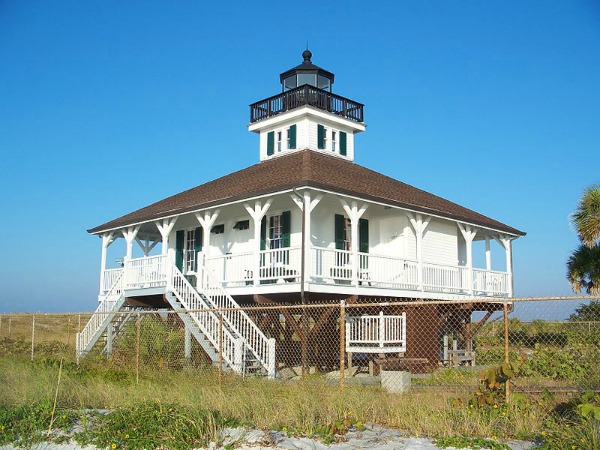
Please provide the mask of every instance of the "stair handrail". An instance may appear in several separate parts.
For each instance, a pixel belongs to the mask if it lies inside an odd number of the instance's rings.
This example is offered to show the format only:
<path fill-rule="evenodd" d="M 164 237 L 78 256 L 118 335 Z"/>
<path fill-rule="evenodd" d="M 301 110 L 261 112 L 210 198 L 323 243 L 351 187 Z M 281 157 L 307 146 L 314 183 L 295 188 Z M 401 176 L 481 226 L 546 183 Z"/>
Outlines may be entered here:
<path fill-rule="evenodd" d="M 213 275 L 200 259 L 198 265 L 206 279 L 202 279 L 199 290 L 215 308 L 222 310 L 223 317 L 225 321 L 236 333 L 243 341 L 246 346 L 253 354 L 259 362 L 267 371 L 269 377 L 274 379 L 275 373 L 275 340 L 272 338 L 268 338 L 250 317 L 221 285 L 215 280 Z"/>
<path fill-rule="evenodd" d="M 85 327 L 77 335 L 76 342 L 77 354 L 81 354 L 82 350 L 89 342 L 93 336 L 103 324 L 107 314 L 111 313 L 115 305 L 118 301 L 123 292 L 122 285 L 124 270 L 118 276 L 104 297 L 100 302 L 97 308 L 93 313 Z M 119 292 L 119 296 L 114 300 L 111 299 L 113 292 Z"/>
<path fill-rule="evenodd" d="M 219 346 L 219 318 L 215 310 L 211 305 L 207 304 L 197 290 L 192 286 L 179 269 L 175 265 L 170 264 L 172 274 L 169 278 L 169 286 L 182 305 L 195 320 L 196 323 L 204 334 L 218 352 Z M 224 362 L 237 372 L 241 372 L 240 357 L 240 350 L 238 341 L 224 325 L 221 329 L 222 339 L 222 355 Z M 193 299 L 192 303 L 186 300 L 190 295 Z M 206 309 L 206 312 L 199 312 Z"/>

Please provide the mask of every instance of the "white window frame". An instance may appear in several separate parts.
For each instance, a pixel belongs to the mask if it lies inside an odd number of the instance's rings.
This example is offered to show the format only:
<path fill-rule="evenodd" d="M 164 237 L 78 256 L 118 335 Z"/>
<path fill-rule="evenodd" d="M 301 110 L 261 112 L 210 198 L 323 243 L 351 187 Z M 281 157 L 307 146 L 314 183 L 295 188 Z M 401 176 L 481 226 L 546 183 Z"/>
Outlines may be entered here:
<path fill-rule="evenodd" d="M 331 150 L 332 152 L 336 152 L 337 150 L 336 146 L 337 142 L 337 137 L 338 131 L 332 129 L 331 132 Z"/>
<path fill-rule="evenodd" d="M 191 273 L 195 272 L 197 256 L 195 250 L 196 243 L 195 237 L 196 229 L 186 230 L 184 237 L 183 262 L 183 273 Z"/>

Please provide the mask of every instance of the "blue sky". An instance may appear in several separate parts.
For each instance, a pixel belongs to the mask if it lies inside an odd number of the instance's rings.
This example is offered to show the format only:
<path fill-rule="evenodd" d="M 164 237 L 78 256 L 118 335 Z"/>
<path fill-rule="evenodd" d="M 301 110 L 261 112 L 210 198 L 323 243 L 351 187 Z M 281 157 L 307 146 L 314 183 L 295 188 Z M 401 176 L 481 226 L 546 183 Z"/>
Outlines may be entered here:
<path fill-rule="evenodd" d="M 565 277 L 565 261 L 578 242 L 567 220 L 584 188 L 600 179 L 597 163 L 600 149 L 600 8 L 598 1 L 476 1 L 304 2 L 289 5 L 281 2 L 35 1 L 0 0 L 0 250 L 0 311 L 88 311 L 96 306 L 101 241 L 85 230 L 160 199 L 258 162 L 258 137 L 246 131 L 251 103 L 279 92 L 279 73 L 300 63 L 307 40 L 316 64 L 336 73 L 335 92 L 364 103 L 367 131 L 357 137 L 356 162 L 461 204 L 529 233 L 514 243 L 515 295 L 523 296 L 570 294 Z"/>

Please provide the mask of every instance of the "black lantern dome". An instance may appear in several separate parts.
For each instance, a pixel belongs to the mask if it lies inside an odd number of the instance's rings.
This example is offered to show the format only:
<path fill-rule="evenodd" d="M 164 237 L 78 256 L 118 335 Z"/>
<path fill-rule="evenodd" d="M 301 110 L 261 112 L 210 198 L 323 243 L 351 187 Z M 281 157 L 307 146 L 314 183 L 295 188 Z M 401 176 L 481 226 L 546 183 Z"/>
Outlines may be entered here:
<path fill-rule="evenodd" d="M 311 61 L 312 53 L 307 49 L 302 54 L 304 61 L 299 65 L 280 74 L 280 81 L 282 85 L 282 93 L 304 85 L 309 85 L 331 92 L 334 81 L 334 74 L 315 65 Z"/>

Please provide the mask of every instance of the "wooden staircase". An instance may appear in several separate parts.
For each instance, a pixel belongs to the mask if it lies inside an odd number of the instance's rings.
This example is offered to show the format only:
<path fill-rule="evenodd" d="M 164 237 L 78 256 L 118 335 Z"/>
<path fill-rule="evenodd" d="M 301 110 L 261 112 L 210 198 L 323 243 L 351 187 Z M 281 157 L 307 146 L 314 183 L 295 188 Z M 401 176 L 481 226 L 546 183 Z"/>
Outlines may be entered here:
<path fill-rule="evenodd" d="M 219 353 L 221 353 L 224 368 L 244 376 L 248 374 L 266 375 L 270 378 L 275 378 L 275 340 L 267 338 L 252 320 L 225 290 L 208 281 L 209 276 L 204 269 L 205 289 L 198 289 L 192 286 L 178 268 L 171 264 L 162 265 L 168 272 L 165 276 L 165 299 L 203 350 L 214 364 L 219 363 Z M 77 336 L 77 357 L 83 357 L 99 342 L 104 342 L 104 350 L 110 353 L 114 339 L 135 313 L 132 307 L 125 305 L 127 272 L 127 265 L 102 300 L 86 326 Z"/>

